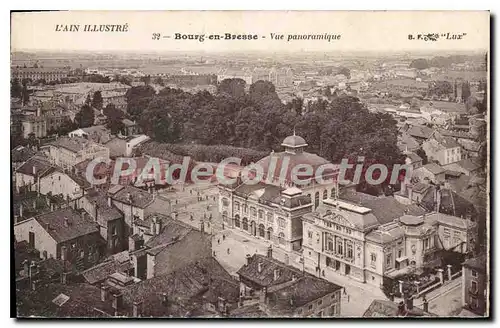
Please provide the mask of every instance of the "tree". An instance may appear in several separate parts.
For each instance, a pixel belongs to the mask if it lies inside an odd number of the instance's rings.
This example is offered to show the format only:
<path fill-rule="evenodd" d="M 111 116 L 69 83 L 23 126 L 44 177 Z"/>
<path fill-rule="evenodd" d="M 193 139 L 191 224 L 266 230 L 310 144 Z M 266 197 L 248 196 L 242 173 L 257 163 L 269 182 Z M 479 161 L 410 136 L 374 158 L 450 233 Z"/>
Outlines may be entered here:
<path fill-rule="evenodd" d="M 338 73 L 336 74 L 341 74 L 345 76 L 346 76 L 349 80 L 351 76 L 350 71 L 349 69 L 345 67 L 341 67 Z"/>
<path fill-rule="evenodd" d="M 422 158 L 422 165 L 426 165 L 428 163 L 428 159 L 426 154 L 424 150 L 422 148 L 418 148 L 415 153 L 421 158 Z"/>
<path fill-rule="evenodd" d="M 470 85 L 468 81 L 462 83 L 462 101 L 465 103 L 470 96 L 471 96 Z"/>
<path fill-rule="evenodd" d="M 148 75 L 141 77 L 140 80 L 141 81 L 145 83 L 145 85 L 149 85 L 151 81 L 151 76 L 149 75 Z"/>
<path fill-rule="evenodd" d="M 19 79 L 15 78 L 11 80 L 11 97 L 21 99 L 22 97 L 22 89 L 23 89 L 19 81 Z"/>
<path fill-rule="evenodd" d="M 427 60 L 422 58 L 418 58 L 420 59 L 416 59 L 411 62 L 409 67 L 411 68 L 415 68 L 419 70 L 421 70 L 429 68 L 429 64 Z"/>
<path fill-rule="evenodd" d="M 229 78 L 231 79 L 226 79 L 220 82 L 220 83 L 217 87 L 217 93 L 220 95 L 225 95 L 230 96 L 236 98 L 241 97 L 245 95 L 245 91 L 246 83 L 243 79 L 237 78 Z"/>
<path fill-rule="evenodd" d="M 103 100 L 101 91 L 95 91 L 93 95 L 92 101 L 91 103 L 92 107 L 93 107 L 100 110 L 103 106 Z"/>
<path fill-rule="evenodd" d="M 83 128 L 93 126 L 95 117 L 93 108 L 90 105 L 86 104 L 84 105 L 83 105 L 81 109 L 75 116 L 75 122 L 77 123 L 78 127 Z"/>
<path fill-rule="evenodd" d="M 125 96 L 127 100 L 127 111 L 134 120 L 139 120 L 142 113 L 151 101 L 153 97 L 156 93 L 154 89 L 150 86 L 138 86 L 130 88 L 126 93 Z"/>
<path fill-rule="evenodd" d="M 116 108 L 114 104 L 111 103 L 106 106 L 103 111 L 104 115 L 107 117 L 108 121 L 106 125 L 106 127 L 110 129 L 112 134 L 117 134 L 121 131 L 123 130 L 124 126 L 123 121 L 124 117 L 124 113 L 120 110 Z"/>
<path fill-rule="evenodd" d="M 160 85 L 160 86 L 164 86 L 164 83 L 162 78 L 158 76 L 154 81 L 154 83 Z"/>

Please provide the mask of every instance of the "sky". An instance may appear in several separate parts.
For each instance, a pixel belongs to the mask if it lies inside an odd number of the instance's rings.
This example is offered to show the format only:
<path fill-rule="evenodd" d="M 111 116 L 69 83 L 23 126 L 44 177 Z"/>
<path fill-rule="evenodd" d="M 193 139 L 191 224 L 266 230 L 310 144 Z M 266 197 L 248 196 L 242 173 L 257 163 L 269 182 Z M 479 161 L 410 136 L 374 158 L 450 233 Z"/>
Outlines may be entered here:
<path fill-rule="evenodd" d="M 45 50 L 52 51 L 76 51 L 80 50 L 95 51 L 202 51 L 206 52 L 233 51 L 269 51 L 278 52 L 319 51 L 323 52 L 350 51 L 388 52 L 401 51 L 488 51 L 490 38 L 489 12 L 485 11 L 392 11 L 386 12 L 354 11 L 287 11 L 99 11 L 63 11 L 59 12 L 44 12 L 12 13 L 11 26 L 11 51 Z M 200 42 L 196 40 L 174 40 L 175 33 L 208 35 L 229 33 L 236 34 L 258 34 L 258 40 L 207 40 Z M 426 34 L 435 33 L 467 34 L 460 40 L 446 40 L 442 38 L 436 41 L 409 40 L 408 35 Z M 83 32 L 85 24 L 97 25 L 106 24 L 128 24 L 128 32 Z M 340 40 L 286 40 L 289 34 L 326 34 L 330 35 L 340 35 Z M 71 25 L 80 25 L 79 32 L 56 32 L 56 26 Z M 284 40 L 271 40 L 271 33 L 284 35 Z M 160 40 L 153 40 L 153 33 L 160 33 Z"/>

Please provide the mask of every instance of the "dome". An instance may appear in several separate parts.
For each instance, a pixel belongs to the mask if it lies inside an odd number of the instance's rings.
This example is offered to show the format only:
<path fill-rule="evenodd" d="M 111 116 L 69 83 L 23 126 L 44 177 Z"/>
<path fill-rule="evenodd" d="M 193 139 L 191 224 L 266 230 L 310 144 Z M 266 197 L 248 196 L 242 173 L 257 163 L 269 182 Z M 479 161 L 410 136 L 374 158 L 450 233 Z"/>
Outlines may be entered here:
<path fill-rule="evenodd" d="M 301 137 L 294 134 L 294 135 L 286 137 L 283 142 L 282 145 L 283 146 L 293 148 L 303 147 L 307 146 L 307 144 L 304 138 Z"/>

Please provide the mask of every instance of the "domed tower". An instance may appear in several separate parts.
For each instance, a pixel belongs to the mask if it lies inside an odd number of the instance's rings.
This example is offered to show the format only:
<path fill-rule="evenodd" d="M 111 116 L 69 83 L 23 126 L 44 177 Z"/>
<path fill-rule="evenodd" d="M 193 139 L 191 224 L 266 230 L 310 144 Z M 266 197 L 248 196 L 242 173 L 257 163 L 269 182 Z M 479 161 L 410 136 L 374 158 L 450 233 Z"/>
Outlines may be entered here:
<path fill-rule="evenodd" d="M 301 137 L 296 135 L 294 130 L 294 134 L 285 138 L 281 145 L 284 147 L 286 153 L 293 154 L 295 154 L 302 153 L 304 148 L 307 146 L 305 139 Z"/>

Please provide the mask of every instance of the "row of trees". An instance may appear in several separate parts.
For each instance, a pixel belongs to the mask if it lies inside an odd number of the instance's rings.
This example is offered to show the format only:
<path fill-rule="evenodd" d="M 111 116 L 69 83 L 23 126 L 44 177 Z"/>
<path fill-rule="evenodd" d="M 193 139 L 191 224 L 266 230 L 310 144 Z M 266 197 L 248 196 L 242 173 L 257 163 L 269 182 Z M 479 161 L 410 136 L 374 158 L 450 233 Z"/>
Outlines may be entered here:
<path fill-rule="evenodd" d="M 362 155 L 370 161 L 390 165 L 402 162 L 402 156 L 396 145 L 397 139 L 396 121 L 389 114 L 371 113 L 356 97 L 344 96 L 333 98 L 330 102 L 324 101 L 313 102 L 306 113 L 302 114 L 302 101 L 296 98 L 286 105 L 281 102 L 272 83 L 267 81 L 258 81 L 249 86 L 247 93 L 246 83 L 241 79 L 226 79 L 219 84 L 215 95 L 205 91 L 191 94 L 178 89 L 166 88 L 157 93 L 149 86 L 132 87 L 127 93 L 128 106 L 127 111 L 131 118 L 138 121 L 144 132 L 157 142 L 190 144 L 225 145 L 254 149 L 259 151 L 282 150 L 281 143 L 285 137 L 292 134 L 294 130 L 308 141 L 308 150 L 336 163 L 345 157 L 355 159 L 358 155 Z"/>
<path fill-rule="evenodd" d="M 420 70 L 430 68 L 430 67 L 445 68 L 449 67 L 453 64 L 463 63 L 469 59 L 469 56 L 457 55 L 452 56 L 437 56 L 430 59 L 419 58 L 412 61 L 409 66 L 411 68 L 415 68 Z"/>

